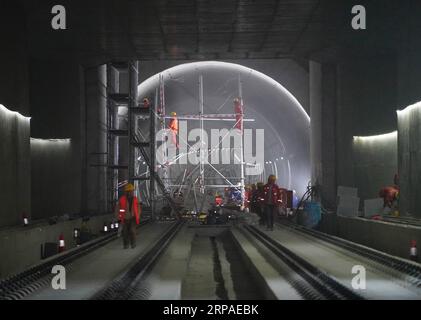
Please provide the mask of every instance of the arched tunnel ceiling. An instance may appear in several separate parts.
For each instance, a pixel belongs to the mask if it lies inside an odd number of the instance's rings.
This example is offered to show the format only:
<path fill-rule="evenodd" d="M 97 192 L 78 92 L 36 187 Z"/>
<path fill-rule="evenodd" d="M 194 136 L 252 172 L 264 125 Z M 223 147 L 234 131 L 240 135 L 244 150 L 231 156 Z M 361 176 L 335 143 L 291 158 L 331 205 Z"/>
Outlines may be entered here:
<path fill-rule="evenodd" d="M 245 128 L 260 129 L 265 129 L 265 161 L 278 161 L 276 170 L 279 176 L 280 184 L 294 189 L 298 192 L 303 192 L 310 177 L 309 144 L 309 117 L 297 100 L 283 86 L 267 76 L 255 70 L 236 64 L 222 62 L 208 61 L 183 64 L 166 70 L 161 73 L 165 80 L 165 91 L 166 113 L 173 111 L 180 115 L 191 114 L 198 114 L 199 108 L 199 87 L 198 82 L 199 76 L 203 75 L 204 99 L 204 114 L 211 114 L 217 113 L 226 114 L 233 113 L 233 100 L 238 94 L 238 79 L 241 79 L 243 95 L 245 118 L 255 119 L 255 122 L 245 122 Z M 139 86 L 139 100 L 146 96 L 153 98 L 160 79 L 158 74 L 142 82 Z M 206 129 L 232 128 L 234 122 L 223 122 L 209 121 L 204 124 Z M 190 121 L 188 124 L 189 128 L 198 127 L 198 121 Z M 275 170 L 274 166 L 266 165 L 266 175 Z"/>

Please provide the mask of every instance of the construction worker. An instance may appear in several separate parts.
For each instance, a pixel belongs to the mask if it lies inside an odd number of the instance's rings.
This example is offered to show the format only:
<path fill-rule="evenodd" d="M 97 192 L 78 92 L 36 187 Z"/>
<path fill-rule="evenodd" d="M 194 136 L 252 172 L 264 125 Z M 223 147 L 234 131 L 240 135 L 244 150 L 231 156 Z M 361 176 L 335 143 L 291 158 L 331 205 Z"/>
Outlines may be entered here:
<path fill-rule="evenodd" d="M 143 108 L 149 108 L 150 104 L 150 103 L 149 99 L 145 97 L 142 102 L 143 104 Z"/>
<path fill-rule="evenodd" d="M 174 144 L 178 148 L 179 146 L 177 141 L 177 137 L 179 128 L 178 125 L 178 121 L 176 112 L 171 112 L 171 118 L 169 124 L 169 128 L 171 133 L 171 137 Z"/>
<path fill-rule="evenodd" d="M 277 179 L 275 175 L 270 175 L 268 179 L 268 183 L 264 187 L 264 201 L 263 199 L 265 216 L 266 218 L 267 230 L 273 231 L 274 220 L 276 211 L 282 202 L 280 189 L 276 183 L 276 179 Z"/>
<path fill-rule="evenodd" d="M 221 195 L 217 192 L 216 191 L 215 198 L 215 205 L 217 206 L 221 206 L 223 203 L 223 199 Z"/>
<path fill-rule="evenodd" d="M 122 231 L 124 248 L 127 249 L 130 243 L 132 248 L 136 248 L 136 225 L 138 225 L 140 221 L 141 209 L 141 203 L 138 199 L 134 194 L 135 187 L 129 182 L 124 189 L 125 194 L 121 196 L 118 203 L 118 219 L 122 225 L 123 230 Z"/>
<path fill-rule="evenodd" d="M 394 185 L 392 186 L 388 186 L 383 188 L 379 191 L 379 195 L 384 201 L 384 208 L 395 209 L 396 209 L 399 196 L 399 178 L 398 174 L 395 174 L 394 179 Z"/>

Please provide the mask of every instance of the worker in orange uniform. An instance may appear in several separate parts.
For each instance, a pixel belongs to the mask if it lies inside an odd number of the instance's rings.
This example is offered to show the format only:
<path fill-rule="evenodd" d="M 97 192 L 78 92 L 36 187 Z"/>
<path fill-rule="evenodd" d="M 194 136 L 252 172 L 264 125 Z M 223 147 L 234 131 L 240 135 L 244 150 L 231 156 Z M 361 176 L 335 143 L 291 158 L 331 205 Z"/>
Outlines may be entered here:
<path fill-rule="evenodd" d="M 138 225 L 140 221 L 141 209 L 141 203 L 138 199 L 134 194 L 135 187 L 130 183 L 125 186 L 124 190 L 125 194 L 120 197 L 118 204 L 118 218 L 123 227 L 122 231 L 124 248 L 127 249 L 130 243 L 132 248 L 136 248 L 136 225 Z"/>
<path fill-rule="evenodd" d="M 178 149 L 179 147 L 179 145 L 177 139 L 178 131 L 179 129 L 177 116 L 176 112 L 171 112 L 171 118 L 169 124 L 169 128 L 171 133 L 171 137 L 174 144 Z"/>
<path fill-rule="evenodd" d="M 264 206 L 264 210 L 266 218 L 267 230 L 273 231 L 274 220 L 276 212 L 281 204 L 282 203 L 281 192 L 279 187 L 276 183 L 276 175 L 270 175 L 268 179 L 268 183 L 264 187 L 264 201 L 263 199 Z"/>

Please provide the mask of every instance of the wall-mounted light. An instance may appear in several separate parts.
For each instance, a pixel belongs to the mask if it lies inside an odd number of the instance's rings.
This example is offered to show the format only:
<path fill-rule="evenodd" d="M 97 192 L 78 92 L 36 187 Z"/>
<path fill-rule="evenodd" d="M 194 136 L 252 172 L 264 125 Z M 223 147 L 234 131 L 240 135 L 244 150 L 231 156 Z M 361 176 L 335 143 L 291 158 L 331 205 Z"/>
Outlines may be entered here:
<path fill-rule="evenodd" d="M 393 139 L 397 138 L 397 131 L 393 131 L 393 132 L 383 134 L 368 136 L 354 136 L 353 139 L 355 141 L 367 142 L 382 141 Z"/>
<path fill-rule="evenodd" d="M 0 111 L 1 111 L 7 114 L 12 116 L 16 116 L 24 120 L 30 120 L 31 118 L 32 117 L 28 117 L 21 114 L 19 112 L 13 111 L 4 106 L 5 105 L 0 104 Z"/>
<path fill-rule="evenodd" d="M 32 143 L 49 144 L 53 144 L 68 145 L 71 143 L 71 139 L 70 138 L 60 139 L 50 139 L 32 138 L 31 136 L 30 141 Z"/>
<path fill-rule="evenodd" d="M 74 228 L 73 233 L 73 237 L 74 239 L 78 239 L 80 236 L 80 229 L 78 228 Z"/>
<path fill-rule="evenodd" d="M 398 116 L 403 115 L 412 111 L 418 108 L 421 108 L 421 102 L 418 102 L 414 104 L 409 106 L 402 110 L 397 110 L 397 114 Z"/>

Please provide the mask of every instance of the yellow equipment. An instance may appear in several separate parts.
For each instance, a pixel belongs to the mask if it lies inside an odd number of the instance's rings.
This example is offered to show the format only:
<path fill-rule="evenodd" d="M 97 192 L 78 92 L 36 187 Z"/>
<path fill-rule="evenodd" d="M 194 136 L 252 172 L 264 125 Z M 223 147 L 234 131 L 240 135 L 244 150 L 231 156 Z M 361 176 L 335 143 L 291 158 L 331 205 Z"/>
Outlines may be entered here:
<path fill-rule="evenodd" d="M 130 192 L 135 190 L 133 189 L 135 189 L 133 184 L 129 183 L 125 186 L 124 191 L 126 192 Z"/>
<path fill-rule="evenodd" d="M 200 213 L 199 213 L 198 217 L 198 221 L 203 224 L 206 224 L 207 220 L 207 214 L 202 212 Z"/>

